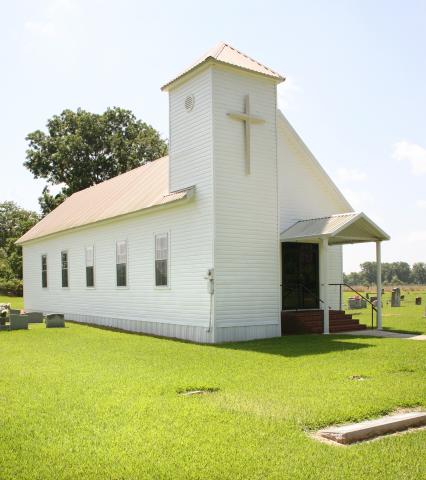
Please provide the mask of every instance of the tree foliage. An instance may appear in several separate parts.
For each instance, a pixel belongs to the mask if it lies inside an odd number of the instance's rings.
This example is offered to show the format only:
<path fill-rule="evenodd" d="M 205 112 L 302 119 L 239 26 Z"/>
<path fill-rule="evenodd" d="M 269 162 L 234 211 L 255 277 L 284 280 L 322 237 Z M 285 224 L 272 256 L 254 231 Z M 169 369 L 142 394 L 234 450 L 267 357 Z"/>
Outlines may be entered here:
<path fill-rule="evenodd" d="M 0 204 L 0 278 L 4 280 L 11 281 L 15 279 L 22 279 L 22 250 L 20 246 L 15 245 L 15 241 L 34 225 L 37 223 L 40 217 L 36 212 L 26 210 L 20 207 L 15 202 L 7 201 Z"/>
<path fill-rule="evenodd" d="M 163 156 L 167 153 L 167 144 L 153 127 L 137 119 L 131 111 L 116 107 L 107 109 L 103 114 L 96 114 L 80 109 L 76 111 L 66 110 L 47 121 L 47 133 L 37 129 L 26 137 L 29 145 L 24 164 L 36 178 L 44 178 L 48 185 L 59 185 L 62 189 L 57 196 L 52 195 L 46 186 L 39 201 L 43 214 L 48 213 L 68 196 L 82 189 L 89 187 Z"/>
<path fill-rule="evenodd" d="M 406 262 L 400 262 L 382 263 L 382 282 L 389 285 L 398 284 L 407 284 L 409 283 L 426 285 L 426 264 L 422 262 L 414 263 L 412 267 Z M 353 272 L 344 275 L 344 281 L 351 285 L 371 285 L 376 283 L 376 262 L 363 262 L 360 266 L 361 272 Z"/>
<path fill-rule="evenodd" d="M 425 285 L 426 283 L 426 264 L 422 262 L 418 262 L 413 264 L 412 269 L 412 277 L 413 283 Z"/>

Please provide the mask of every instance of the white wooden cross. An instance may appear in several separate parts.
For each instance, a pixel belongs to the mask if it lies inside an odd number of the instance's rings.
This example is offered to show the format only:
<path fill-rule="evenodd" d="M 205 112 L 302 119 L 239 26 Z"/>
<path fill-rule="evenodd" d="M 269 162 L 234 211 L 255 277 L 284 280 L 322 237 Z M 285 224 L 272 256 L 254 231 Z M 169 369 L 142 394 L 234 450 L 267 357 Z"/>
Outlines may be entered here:
<path fill-rule="evenodd" d="M 244 122 L 245 132 L 245 156 L 246 174 L 250 174 L 251 168 L 251 124 L 260 124 L 265 122 L 265 120 L 257 116 L 251 115 L 250 110 L 250 99 L 248 94 L 244 98 L 244 112 L 240 113 L 236 112 L 227 113 L 230 118 Z"/>

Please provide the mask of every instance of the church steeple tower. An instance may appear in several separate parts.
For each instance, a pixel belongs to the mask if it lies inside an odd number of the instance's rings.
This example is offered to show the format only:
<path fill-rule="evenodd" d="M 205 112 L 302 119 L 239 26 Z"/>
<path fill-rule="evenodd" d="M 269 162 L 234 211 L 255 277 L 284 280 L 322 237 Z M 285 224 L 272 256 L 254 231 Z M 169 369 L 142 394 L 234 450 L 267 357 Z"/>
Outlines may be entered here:
<path fill-rule="evenodd" d="M 204 222 L 210 232 L 212 251 L 212 264 L 205 269 L 214 268 L 213 330 L 215 335 L 226 331 L 220 326 L 231 325 L 240 328 L 253 325 L 261 318 L 269 323 L 264 328 L 264 336 L 279 335 L 280 293 L 280 271 L 278 217 L 276 99 L 276 86 L 285 79 L 277 73 L 225 43 L 220 43 L 182 73 L 163 86 L 170 98 L 170 189 L 174 190 L 196 185 L 195 204 L 200 222 Z M 206 244 L 201 239 L 202 248 L 209 248 Z"/>

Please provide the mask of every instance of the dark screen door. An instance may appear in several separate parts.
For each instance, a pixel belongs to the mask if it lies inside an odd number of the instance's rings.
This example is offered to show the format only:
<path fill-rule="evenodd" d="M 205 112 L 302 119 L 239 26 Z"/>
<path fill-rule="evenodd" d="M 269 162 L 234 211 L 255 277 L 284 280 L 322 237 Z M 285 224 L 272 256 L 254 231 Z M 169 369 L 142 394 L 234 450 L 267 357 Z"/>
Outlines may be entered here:
<path fill-rule="evenodd" d="M 318 244 L 302 243 L 292 243 L 282 243 L 282 306 L 283 310 L 301 309 L 314 309 L 319 308 L 319 255 Z"/>

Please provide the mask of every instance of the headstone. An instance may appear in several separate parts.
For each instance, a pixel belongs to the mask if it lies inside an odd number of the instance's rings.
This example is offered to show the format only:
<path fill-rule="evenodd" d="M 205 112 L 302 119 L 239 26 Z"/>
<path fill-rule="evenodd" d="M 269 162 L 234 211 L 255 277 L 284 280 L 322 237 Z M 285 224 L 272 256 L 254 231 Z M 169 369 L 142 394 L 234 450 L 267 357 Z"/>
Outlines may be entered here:
<path fill-rule="evenodd" d="M 405 300 L 405 295 L 401 295 L 400 298 L 401 301 Z"/>
<path fill-rule="evenodd" d="M 28 322 L 31 323 L 43 323 L 43 313 L 39 312 L 26 312 L 26 315 L 28 315 Z"/>
<path fill-rule="evenodd" d="M 398 287 L 392 289 L 391 300 L 391 307 L 400 307 L 400 301 L 401 299 L 400 288 Z"/>
<path fill-rule="evenodd" d="M 367 303 L 365 300 L 358 296 L 354 297 L 350 297 L 348 300 L 348 305 L 349 309 L 360 309 L 365 308 L 367 307 Z"/>
<path fill-rule="evenodd" d="M 29 329 L 28 328 L 28 317 L 27 315 L 23 315 L 11 314 L 10 317 L 10 321 L 9 330 Z"/>
<path fill-rule="evenodd" d="M 61 328 L 65 327 L 64 316 L 63 314 L 48 314 L 50 315 L 46 315 L 46 321 L 45 319 L 46 327 L 47 328 Z"/>
<path fill-rule="evenodd" d="M 415 304 L 417 305 L 421 305 L 422 301 L 422 297 L 416 297 L 415 300 Z"/>

